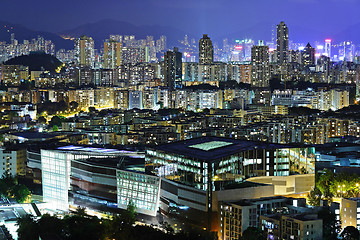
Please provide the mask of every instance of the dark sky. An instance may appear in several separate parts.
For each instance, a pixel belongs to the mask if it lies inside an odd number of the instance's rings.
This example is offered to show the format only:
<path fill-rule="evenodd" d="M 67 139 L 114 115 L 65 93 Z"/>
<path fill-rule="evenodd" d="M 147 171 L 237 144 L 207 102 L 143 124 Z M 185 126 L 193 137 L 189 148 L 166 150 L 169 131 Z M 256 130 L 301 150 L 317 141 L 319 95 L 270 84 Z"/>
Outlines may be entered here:
<path fill-rule="evenodd" d="M 63 0 L 59 1 L 51 0 L 2 0 L 0 20 L 23 24 L 31 29 L 51 31 L 55 32 L 75 27 L 85 23 L 92 22 L 107 18 L 125 21 L 138 25 L 149 24 L 171 25 L 189 33 L 195 33 L 210 32 L 219 35 L 237 31 L 254 26 L 265 22 L 275 24 L 284 19 L 289 26 L 294 25 L 330 33 L 335 33 L 359 23 L 360 0 Z"/>

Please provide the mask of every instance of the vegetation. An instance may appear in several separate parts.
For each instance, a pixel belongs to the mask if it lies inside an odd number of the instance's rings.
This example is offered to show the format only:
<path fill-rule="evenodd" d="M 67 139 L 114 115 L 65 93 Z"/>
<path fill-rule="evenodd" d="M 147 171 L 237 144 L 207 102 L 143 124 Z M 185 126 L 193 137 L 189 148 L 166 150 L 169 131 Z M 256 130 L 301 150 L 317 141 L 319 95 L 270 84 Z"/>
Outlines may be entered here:
<path fill-rule="evenodd" d="M 323 199 L 331 201 L 333 197 L 343 197 L 345 198 L 358 197 L 360 193 L 360 177 L 356 174 L 351 174 L 343 172 L 338 174 L 336 174 L 329 170 L 325 169 L 324 173 L 317 173 L 315 187 L 308 195 L 307 197 L 309 205 L 318 206 L 320 202 L 320 199 Z"/>
<path fill-rule="evenodd" d="M 346 226 L 341 234 L 342 239 L 347 240 L 358 240 L 360 235 L 359 236 L 359 232 L 355 227 L 351 226 L 347 226 L 347 228 Z"/>
<path fill-rule="evenodd" d="M 64 100 L 62 100 L 58 102 L 45 101 L 45 102 L 38 105 L 38 110 L 37 108 L 38 113 L 42 113 L 46 112 L 50 115 L 54 115 L 58 113 L 58 112 L 62 112 L 67 110 L 68 108 L 68 106 Z"/>
<path fill-rule="evenodd" d="M 320 206 L 321 194 L 322 194 L 320 190 L 316 187 L 313 188 L 315 189 L 313 189 L 309 192 L 307 196 L 308 204 L 312 206 Z"/>
<path fill-rule="evenodd" d="M 241 236 L 240 240 L 266 240 L 267 238 L 266 232 L 260 229 L 261 228 L 252 227 L 248 227 L 243 233 L 242 238 Z"/>
<path fill-rule="evenodd" d="M 2 178 L 0 180 L 0 194 L 8 198 L 14 198 L 17 202 L 22 203 L 26 201 L 29 197 L 30 196 L 30 192 L 28 188 L 24 185 L 18 183 L 17 177 L 13 177 L 12 175 L 8 174 L 4 174 Z"/>
<path fill-rule="evenodd" d="M 337 238 L 337 236 L 341 229 L 340 222 L 341 221 L 336 220 L 336 215 L 333 213 L 328 209 L 323 209 L 318 212 L 318 218 L 323 220 L 323 239 L 326 240 L 336 240 Z"/>
<path fill-rule="evenodd" d="M 24 55 L 20 56 L 10 59 L 3 64 L 8 65 L 19 65 L 28 66 L 30 71 L 41 71 L 43 70 L 51 72 L 55 72 L 56 69 L 62 65 L 62 62 L 52 55 L 46 54 L 43 52 L 38 52 L 36 53 L 32 53 L 29 55 Z"/>
<path fill-rule="evenodd" d="M 19 226 L 18 231 L 18 240 L 30 240 L 42 238 L 46 236 L 56 239 L 73 240 L 83 239 L 92 240 L 107 240 L 111 239 L 122 240 L 163 240 L 167 239 L 182 240 L 197 240 L 208 239 L 215 240 L 215 234 L 206 234 L 206 232 L 200 234 L 197 232 L 190 232 L 186 233 L 182 232 L 175 234 L 171 231 L 166 233 L 160 230 L 147 226 L 140 226 L 134 225 L 135 221 L 135 205 L 130 203 L 126 211 L 119 215 L 115 215 L 111 218 L 105 219 L 100 219 L 96 217 L 87 215 L 84 208 L 78 208 L 74 215 L 66 215 L 63 219 L 46 214 L 42 216 L 39 220 L 35 220 L 31 216 L 27 216 L 18 219 L 17 224 Z"/>

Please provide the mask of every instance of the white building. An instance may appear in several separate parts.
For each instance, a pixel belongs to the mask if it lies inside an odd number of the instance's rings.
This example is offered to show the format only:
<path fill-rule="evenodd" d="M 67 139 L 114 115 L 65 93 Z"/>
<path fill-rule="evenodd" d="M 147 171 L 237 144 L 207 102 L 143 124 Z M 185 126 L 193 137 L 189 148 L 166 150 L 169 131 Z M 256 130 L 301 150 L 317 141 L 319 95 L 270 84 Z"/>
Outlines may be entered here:
<path fill-rule="evenodd" d="M 157 210 L 159 209 L 160 187 L 160 178 L 156 176 L 148 175 L 143 173 L 130 171 L 117 170 L 117 186 L 118 208 L 126 209 L 130 201 L 136 205 L 136 212 L 152 216 L 156 216 Z"/>

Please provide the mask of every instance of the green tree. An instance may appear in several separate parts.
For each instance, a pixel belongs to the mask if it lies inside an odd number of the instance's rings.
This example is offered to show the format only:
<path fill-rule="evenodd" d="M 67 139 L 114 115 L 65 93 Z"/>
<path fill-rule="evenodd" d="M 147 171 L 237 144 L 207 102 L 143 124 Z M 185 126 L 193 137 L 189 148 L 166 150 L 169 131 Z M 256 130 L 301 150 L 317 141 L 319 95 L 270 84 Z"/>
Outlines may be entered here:
<path fill-rule="evenodd" d="M 0 195 L 2 195 L 9 198 L 13 197 L 17 201 L 20 203 L 24 202 L 30 195 L 30 191 L 29 190 L 25 185 L 21 184 L 18 183 L 17 178 L 6 172 L 0 180 Z"/>
<path fill-rule="evenodd" d="M 310 191 L 307 195 L 308 204 L 312 206 L 319 206 L 320 204 L 321 196 L 322 194 L 320 190 L 316 187 Z"/>
<path fill-rule="evenodd" d="M 243 233 L 242 237 L 239 239 L 244 240 L 265 240 L 267 239 L 266 234 L 267 233 L 259 228 L 253 227 L 248 227 Z"/>
<path fill-rule="evenodd" d="M 330 200 L 334 197 L 334 194 L 332 190 L 331 191 L 331 186 L 334 180 L 335 176 L 333 172 L 327 169 L 325 169 L 324 173 L 320 174 L 317 178 L 316 186 L 322 193 L 325 199 Z"/>
<path fill-rule="evenodd" d="M 351 226 L 347 226 L 340 235 L 344 240 L 358 240 L 359 238 L 359 232 L 355 227 Z"/>
<path fill-rule="evenodd" d="M 96 217 L 72 215 L 73 216 L 68 216 L 64 217 L 63 221 L 64 223 L 64 228 L 65 236 L 66 234 L 68 240 L 75 240 L 80 239 L 95 240 L 104 239 L 105 233 L 104 225 L 102 224 L 102 220 L 101 220 Z"/>
<path fill-rule="evenodd" d="M 25 185 L 21 184 L 18 184 L 14 186 L 12 190 L 12 194 L 16 201 L 20 203 L 22 203 L 29 198 L 30 195 L 31 197 L 31 193 L 30 191 Z"/>
<path fill-rule="evenodd" d="M 86 208 L 84 207 L 79 206 L 75 209 L 77 210 L 73 213 L 76 215 L 83 217 L 88 216 L 86 212 Z"/>
<path fill-rule="evenodd" d="M 37 225 L 39 230 L 39 234 L 41 237 L 44 236 L 55 236 L 60 237 L 64 234 L 63 229 L 64 229 L 63 222 L 63 221 L 55 216 L 52 216 L 48 214 L 44 214 L 37 222 Z"/>
<path fill-rule="evenodd" d="M 326 240 L 336 240 L 337 238 L 337 236 L 341 229 L 340 221 L 336 220 L 336 215 L 333 213 L 328 209 L 323 209 L 318 212 L 318 218 L 323 220 L 323 239 Z"/>
<path fill-rule="evenodd" d="M 38 122 L 42 124 L 46 124 L 47 122 L 46 118 L 44 116 L 40 116 L 38 119 Z"/>
<path fill-rule="evenodd" d="M 17 219 L 17 223 L 16 223 L 18 227 L 17 231 L 19 240 L 38 240 L 39 238 L 39 229 L 37 223 L 33 218 L 32 216 L 28 215 L 25 216 Z"/>
<path fill-rule="evenodd" d="M 57 125 L 53 125 L 52 128 L 53 133 L 54 132 L 59 131 L 59 129 Z"/>
<path fill-rule="evenodd" d="M 69 103 L 70 109 L 72 110 L 76 110 L 79 106 L 79 104 L 77 102 L 73 101 Z"/>
<path fill-rule="evenodd" d="M 62 122 L 62 119 L 61 118 L 57 116 L 53 116 L 51 119 L 50 123 L 49 121 L 49 126 L 52 127 L 55 125 L 57 126 L 61 126 Z"/>

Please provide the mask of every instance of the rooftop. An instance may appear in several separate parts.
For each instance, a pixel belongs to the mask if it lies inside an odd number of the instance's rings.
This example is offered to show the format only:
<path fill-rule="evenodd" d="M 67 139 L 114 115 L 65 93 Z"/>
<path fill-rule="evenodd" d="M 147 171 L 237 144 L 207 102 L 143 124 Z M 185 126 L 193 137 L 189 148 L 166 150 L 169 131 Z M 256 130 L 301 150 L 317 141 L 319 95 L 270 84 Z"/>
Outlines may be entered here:
<path fill-rule="evenodd" d="M 201 137 L 199 138 L 195 138 L 183 141 L 174 142 L 154 147 L 154 149 L 162 151 L 169 153 L 177 154 L 193 158 L 199 159 L 204 161 L 211 162 L 215 160 L 245 151 L 249 150 L 262 149 L 272 149 L 291 148 L 300 147 L 296 145 L 275 144 L 273 143 L 251 141 L 217 137 Z"/>

